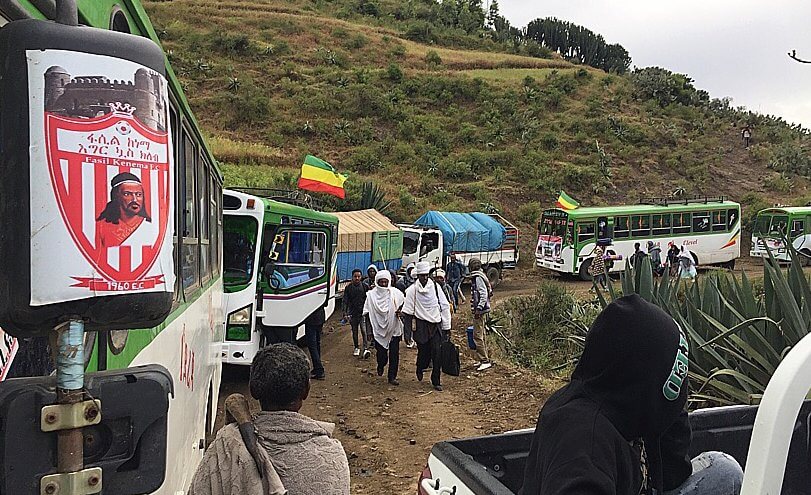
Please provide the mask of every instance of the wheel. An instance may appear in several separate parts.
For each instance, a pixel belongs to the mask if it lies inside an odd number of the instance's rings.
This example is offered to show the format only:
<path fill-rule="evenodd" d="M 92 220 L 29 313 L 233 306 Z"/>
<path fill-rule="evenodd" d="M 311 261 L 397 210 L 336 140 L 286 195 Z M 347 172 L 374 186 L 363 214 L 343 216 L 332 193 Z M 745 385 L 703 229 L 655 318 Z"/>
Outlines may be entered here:
<path fill-rule="evenodd" d="M 578 273 L 581 280 L 586 281 L 591 281 L 592 279 L 591 275 L 589 274 L 589 270 L 592 263 L 592 259 L 586 259 L 581 265 Z"/>
<path fill-rule="evenodd" d="M 734 259 L 722 264 L 723 268 L 725 268 L 729 270 L 734 270 L 735 266 L 735 261 Z"/>
<path fill-rule="evenodd" d="M 491 287 L 497 286 L 501 279 L 500 275 L 500 271 L 498 267 L 494 266 L 489 266 L 486 270 L 486 275 L 490 283 Z"/>

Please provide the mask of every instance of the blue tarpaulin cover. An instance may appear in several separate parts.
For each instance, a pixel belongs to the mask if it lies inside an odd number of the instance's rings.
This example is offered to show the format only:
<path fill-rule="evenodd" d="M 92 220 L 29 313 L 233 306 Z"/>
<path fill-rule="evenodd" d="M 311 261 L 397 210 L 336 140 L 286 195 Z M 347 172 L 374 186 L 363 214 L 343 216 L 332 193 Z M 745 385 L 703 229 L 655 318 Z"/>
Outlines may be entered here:
<path fill-rule="evenodd" d="M 477 252 L 498 250 L 504 242 L 506 235 L 506 229 L 498 221 L 483 213 L 466 213 L 429 211 L 415 221 L 416 225 L 437 227 L 443 234 L 445 252 Z"/>

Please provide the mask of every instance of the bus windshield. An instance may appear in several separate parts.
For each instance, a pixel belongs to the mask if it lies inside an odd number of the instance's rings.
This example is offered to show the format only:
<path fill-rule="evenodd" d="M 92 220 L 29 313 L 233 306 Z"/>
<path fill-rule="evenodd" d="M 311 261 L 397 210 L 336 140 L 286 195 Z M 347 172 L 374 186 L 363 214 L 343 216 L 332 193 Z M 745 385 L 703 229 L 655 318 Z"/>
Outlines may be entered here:
<path fill-rule="evenodd" d="M 567 221 L 567 217 L 566 213 L 555 210 L 544 212 L 540 224 L 540 235 L 547 236 L 554 236 L 563 238 L 566 232 Z"/>
<path fill-rule="evenodd" d="M 755 233 L 760 236 L 773 237 L 780 237 L 783 235 L 787 235 L 786 227 L 788 223 L 788 216 L 784 215 L 759 215 L 756 222 L 755 229 Z"/>
<path fill-rule="evenodd" d="M 408 255 L 416 253 L 419 241 L 420 235 L 418 232 L 407 231 L 403 231 L 403 254 Z"/>
<path fill-rule="evenodd" d="M 224 215 L 223 222 L 224 233 L 223 242 L 223 256 L 224 278 L 223 282 L 225 286 L 243 285 L 249 283 L 252 277 L 258 232 L 258 222 L 252 216 Z"/>

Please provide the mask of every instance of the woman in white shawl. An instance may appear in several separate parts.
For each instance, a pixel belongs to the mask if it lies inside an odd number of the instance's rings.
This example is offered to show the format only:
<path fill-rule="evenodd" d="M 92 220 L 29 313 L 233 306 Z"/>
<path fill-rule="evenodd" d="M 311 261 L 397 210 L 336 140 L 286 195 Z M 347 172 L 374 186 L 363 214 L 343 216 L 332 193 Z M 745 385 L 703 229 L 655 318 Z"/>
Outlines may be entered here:
<path fill-rule="evenodd" d="M 391 285 L 391 274 L 386 270 L 381 270 L 376 274 L 374 287 L 368 291 L 363 313 L 371 327 L 375 343 L 377 359 L 377 376 L 382 376 L 385 368 L 388 363 L 388 382 L 392 385 L 399 385 L 397 378 L 399 363 L 399 346 L 403 333 L 403 327 L 400 318 L 400 310 L 404 302 L 404 294 Z"/>
<path fill-rule="evenodd" d="M 695 279 L 697 275 L 697 272 L 694 261 L 694 256 L 690 250 L 681 246 L 679 257 L 679 261 L 681 266 L 680 273 L 680 277 L 686 279 Z"/>

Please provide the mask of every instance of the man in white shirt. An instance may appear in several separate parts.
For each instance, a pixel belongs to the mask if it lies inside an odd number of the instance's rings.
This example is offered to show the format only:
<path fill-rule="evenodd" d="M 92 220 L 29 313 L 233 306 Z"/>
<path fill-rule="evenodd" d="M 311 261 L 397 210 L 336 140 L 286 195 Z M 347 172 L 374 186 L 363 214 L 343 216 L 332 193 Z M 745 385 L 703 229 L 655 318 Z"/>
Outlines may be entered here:
<path fill-rule="evenodd" d="M 405 300 L 402 311 L 403 314 L 414 319 L 415 325 L 413 337 L 417 343 L 418 349 L 416 373 L 418 380 L 422 381 L 424 371 L 433 360 L 431 379 L 434 390 L 441 391 L 441 353 L 442 331 L 450 332 L 451 320 L 450 304 L 445 294 L 429 277 L 430 267 L 428 262 L 422 261 L 417 263 L 414 272 L 417 276 L 417 281 L 408 288 L 405 293 Z"/>

